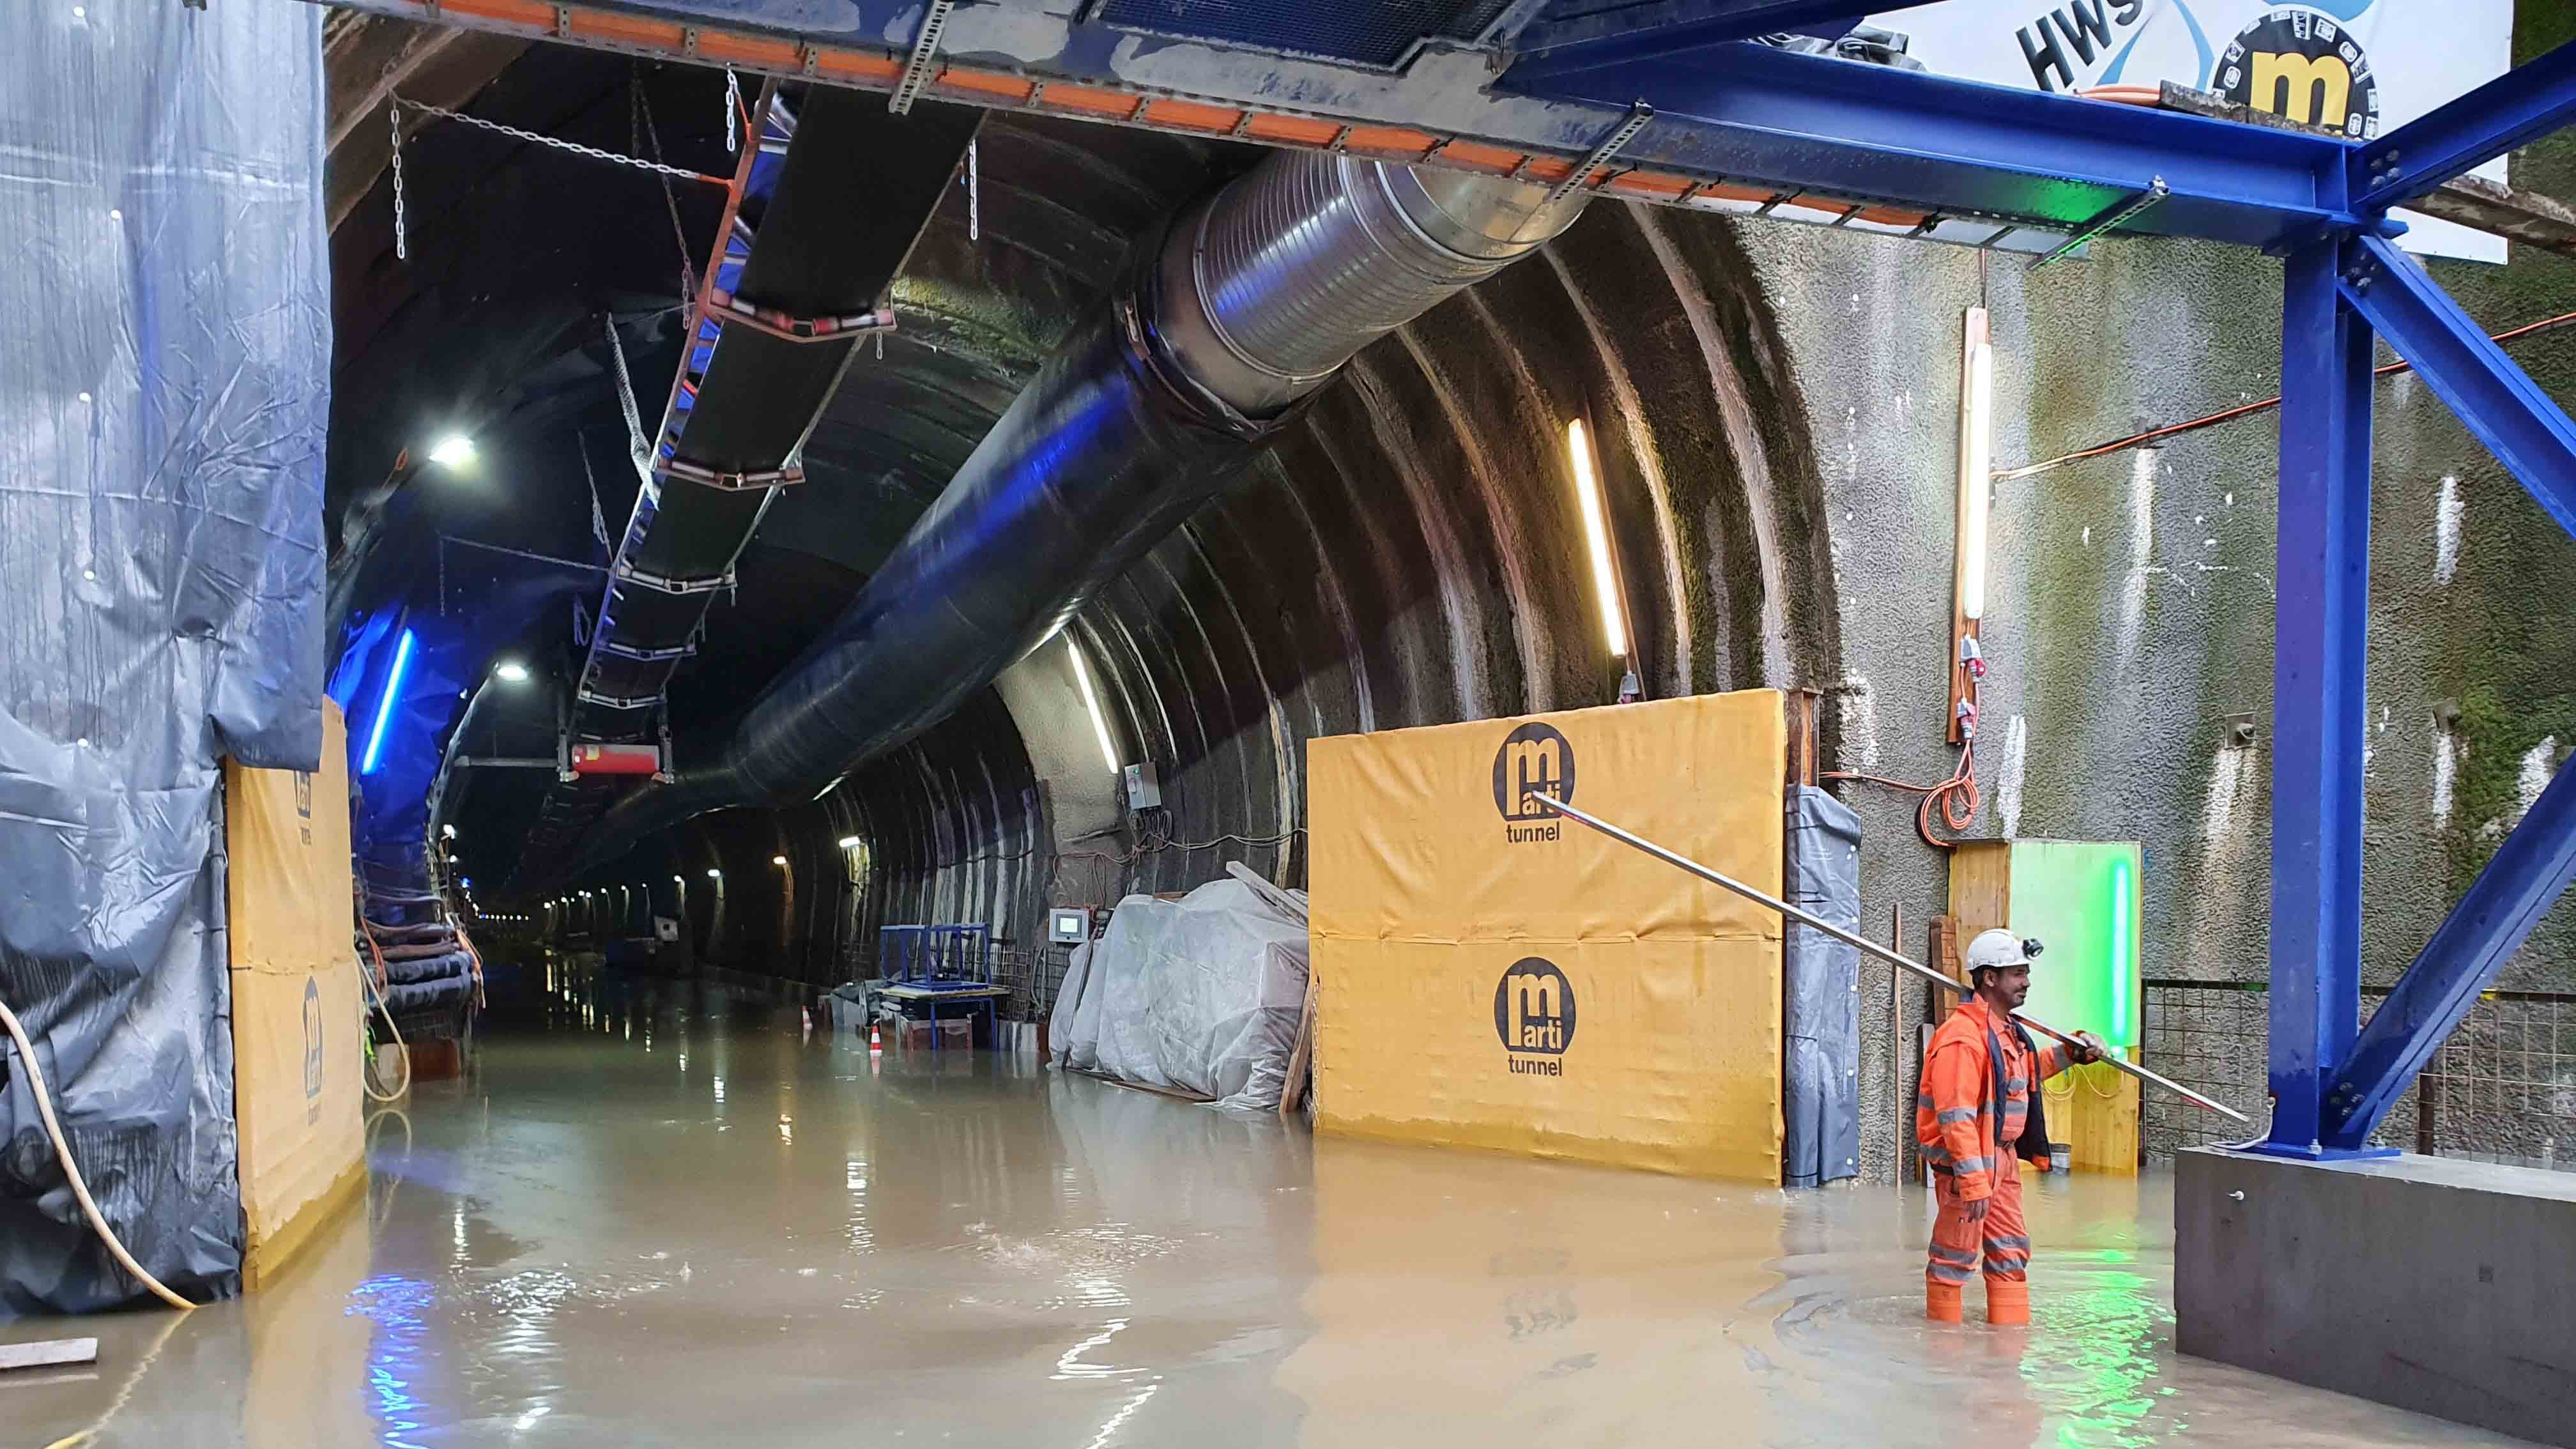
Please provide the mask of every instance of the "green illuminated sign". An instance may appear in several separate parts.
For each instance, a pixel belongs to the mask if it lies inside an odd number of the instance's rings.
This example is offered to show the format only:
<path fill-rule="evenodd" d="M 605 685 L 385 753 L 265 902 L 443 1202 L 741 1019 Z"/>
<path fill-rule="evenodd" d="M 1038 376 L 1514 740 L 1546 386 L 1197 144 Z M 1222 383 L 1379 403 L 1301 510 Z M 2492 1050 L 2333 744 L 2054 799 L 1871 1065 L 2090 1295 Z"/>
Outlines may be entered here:
<path fill-rule="evenodd" d="M 2034 968 L 2027 1008 L 2032 1015 L 2060 1027 L 2095 1031 L 2116 1048 L 2135 1047 L 2140 1014 L 2140 846 L 2134 842 L 2017 841 L 2011 846 L 2010 929 L 2017 935 L 2039 939 L 2047 947 Z"/>

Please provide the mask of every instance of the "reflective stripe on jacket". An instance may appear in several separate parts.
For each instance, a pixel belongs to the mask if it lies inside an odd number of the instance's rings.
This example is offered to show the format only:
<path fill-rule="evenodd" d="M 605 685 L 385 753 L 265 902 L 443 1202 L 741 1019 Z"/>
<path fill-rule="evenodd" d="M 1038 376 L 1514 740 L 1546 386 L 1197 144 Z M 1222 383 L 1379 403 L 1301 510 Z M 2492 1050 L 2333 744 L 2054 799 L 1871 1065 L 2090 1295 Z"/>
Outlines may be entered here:
<path fill-rule="evenodd" d="M 2065 1045 L 2049 1041 L 2034 1054 L 2021 1046 L 2011 1024 L 1973 996 L 1966 998 L 1936 1030 L 1924 1064 L 1917 1104 L 1917 1144 L 1925 1163 L 1953 1175 L 1958 1197 L 1968 1201 L 1990 1196 L 1999 1157 L 2009 1160 L 2026 1122 L 2032 1090 L 2067 1067 L 2072 1057 Z M 2001 1123 L 1994 1121 L 1994 1076 L 1988 1050 L 1989 1032 L 2004 1052 Z"/>

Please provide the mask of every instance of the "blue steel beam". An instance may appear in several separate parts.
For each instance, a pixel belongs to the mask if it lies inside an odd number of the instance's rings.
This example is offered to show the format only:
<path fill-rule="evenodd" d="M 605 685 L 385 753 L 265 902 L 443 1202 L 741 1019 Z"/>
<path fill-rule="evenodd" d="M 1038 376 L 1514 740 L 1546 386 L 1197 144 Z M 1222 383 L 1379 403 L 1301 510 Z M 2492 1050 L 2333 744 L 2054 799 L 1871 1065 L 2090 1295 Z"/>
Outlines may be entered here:
<path fill-rule="evenodd" d="M 1552 78 L 1538 89 L 1549 99 L 1652 105 L 1657 121 L 1621 151 L 1621 159 L 1796 190 L 1803 187 L 1887 200 L 1940 212 L 2039 218 L 2060 229 L 2080 224 L 2166 181 L 2169 199 L 2137 217 L 2127 230 L 2266 246 L 2359 224 L 2345 203 L 2348 143 L 2309 134 L 1971 82 L 1752 45 L 1720 45 L 1683 61 L 1649 61 Z M 1517 67 L 1501 83 L 1518 84 Z"/>
<path fill-rule="evenodd" d="M 1847 0 L 1646 0 L 1636 4 L 1606 8 L 1568 19 L 1538 22 L 1524 29 L 1511 49 L 1522 58 L 1512 67 L 1515 80 L 1526 84 L 1549 77 L 1661 57 L 1670 57 L 1773 32 L 1802 30 L 1838 21 L 1856 21 L 1873 13 L 1907 5 L 1870 5 Z"/>
<path fill-rule="evenodd" d="M 2362 235 L 2344 244 L 2339 285 L 2349 304 L 2363 313 L 2470 430 L 2489 448 L 2561 527 L 2576 535 L 2576 423 L 2458 307 L 2413 258 L 2387 239 Z"/>
<path fill-rule="evenodd" d="M 2355 209 L 2372 214 L 2421 196 L 2474 167 L 2576 121 L 2576 42 L 2569 42 L 2358 148 L 2351 164 L 2350 191 L 2361 198 Z"/>
<path fill-rule="evenodd" d="M 2562 769 L 2471 885 L 2355 1041 L 2327 1096 L 2321 1141 L 2332 1151 L 2361 1148 L 2392 1106 L 2576 876 L 2576 769 Z"/>
<path fill-rule="evenodd" d="M 950 13 L 938 59 L 977 76 L 972 86 L 930 82 L 926 96 L 1204 135 L 1207 104 L 1366 128 L 1403 127 L 1426 133 L 1421 164 L 1476 167 L 1451 140 L 1570 159 L 1582 157 L 1644 98 L 1658 118 L 1619 153 L 1622 165 L 1681 178 L 1838 195 L 1895 209 L 2063 230 L 2107 211 L 2164 176 L 2173 195 L 2124 230 L 2268 246 L 2359 221 L 2346 205 L 2349 145 L 2339 139 L 1975 83 L 1750 45 L 1716 45 L 1683 61 L 1614 66 L 1519 90 L 1509 73 L 1497 84 L 1484 51 L 1428 45 L 1401 72 L 1150 36 L 1102 24 L 1081 9 L 964 3 Z M 339 5 L 407 19 L 678 59 L 683 27 L 693 27 L 691 63 L 722 54 L 740 71 L 884 89 L 893 85 L 889 35 L 912 36 L 921 0 L 837 0 L 830 6 L 790 6 L 782 0 L 686 0 L 548 5 L 527 0 L 335 0 Z M 1117 93 L 1131 104 L 1105 106 L 1088 93 L 1069 111 L 1063 82 Z M 1150 103 L 1165 97 L 1195 102 L 1174 120 Z M 843 53 L 871 57 L 870 78 L 854 78 Z M 1686 187 L 1628 194 L 1681 203 Z M 1006 95 L 991 87 L 1040 83 L 1038 94 Z"/>
<path fill-rule="evenodd" d="M 2325 1081 L 2348 1053 L 2358 1022 L 2364 656 L 2368 595 L 2372 334 L 2338 293 L 2339 247 L 2324 239 L 2292 253 L 2285 261 L 2273 745 L 2269 1083 L 2276 1102 L 2265 1152 L 2317 1156 L 2324 1122 Z"/>

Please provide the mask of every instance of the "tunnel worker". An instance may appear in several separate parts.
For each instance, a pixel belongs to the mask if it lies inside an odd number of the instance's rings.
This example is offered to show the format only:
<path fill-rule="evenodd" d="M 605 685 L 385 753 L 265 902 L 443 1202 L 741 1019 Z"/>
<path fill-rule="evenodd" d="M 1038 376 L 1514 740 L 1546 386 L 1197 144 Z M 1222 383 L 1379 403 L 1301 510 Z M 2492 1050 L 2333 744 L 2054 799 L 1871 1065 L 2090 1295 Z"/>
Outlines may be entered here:
<path fill-rule="evenodd" d="M 1963 1288 L 1982 1260 L 1989 1323 L 2020 1326 L 2030 1321 L 2026 1273 L 2031 1247 L 2023 1214 L 2019 1161 L 2033 1161 L 2046 1170 L 2049 1145 L 2039 1105 L 2039 1084 L 2074 1063 L 2097 1061 L 2105 1049 L 2098 1037 L 2078 1032 L 2082 1046 L 2038 1045 L 2012 1013 L 2027 997 L 2033 958 L 2042 946 L 1997 928 L 1980 933 L 1968 947 L 1966 963 L 1972 990 L 1935 1032 L 1924 1063 L 1917 1106 L 1917 1142 L 1923 1160 L 1934 1169 L 1938 1212 L 1927 1256 L 1927 1318 L 1945 1323 L 1963 1320 Z"/>

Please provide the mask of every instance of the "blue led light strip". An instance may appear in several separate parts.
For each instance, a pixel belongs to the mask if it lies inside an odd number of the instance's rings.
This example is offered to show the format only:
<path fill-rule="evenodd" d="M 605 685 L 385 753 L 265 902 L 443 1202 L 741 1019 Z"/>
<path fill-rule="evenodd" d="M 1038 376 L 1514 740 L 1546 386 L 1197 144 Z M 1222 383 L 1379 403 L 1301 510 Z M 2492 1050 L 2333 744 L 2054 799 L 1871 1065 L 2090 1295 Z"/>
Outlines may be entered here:
<path fill-rule="evenodd" d="M 398 647 L 378 709 L 360 771 L 362 775 L 373 773 L 377 765 L 383 740 L 408 667 L 414 641 L 412 632 L 406 629 L 401 636 Z"/>

